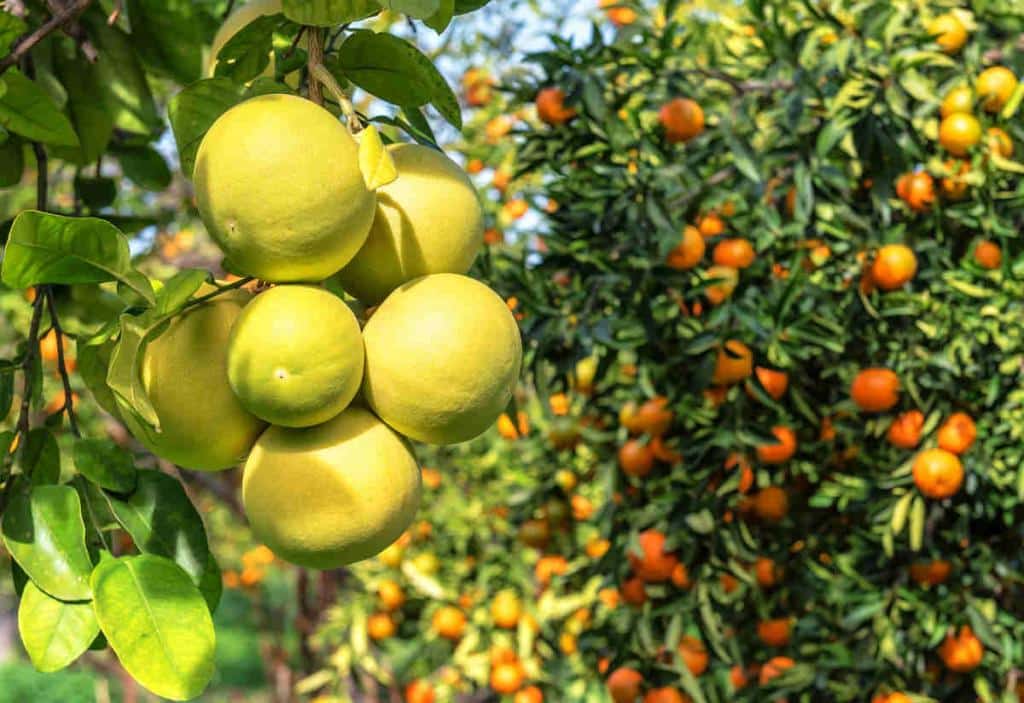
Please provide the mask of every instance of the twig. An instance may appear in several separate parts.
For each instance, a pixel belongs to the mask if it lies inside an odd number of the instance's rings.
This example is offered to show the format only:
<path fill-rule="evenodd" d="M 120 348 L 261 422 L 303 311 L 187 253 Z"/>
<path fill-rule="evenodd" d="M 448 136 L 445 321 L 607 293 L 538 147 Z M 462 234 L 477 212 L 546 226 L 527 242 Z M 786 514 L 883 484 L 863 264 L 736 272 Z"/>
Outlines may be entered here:
<path fill-rule="evenodd" d="M 230 15 L 234 8 L 235 0 L 229 0 L 225 10 L 222 16 L 222 20 L 227 18 Z"/>
<path fill-rule="evenodd" d="M 50 34 L 74 19 L 86 9 L 94 0 L 76 0 L 61 11 L 55 14 L 45 23 L 16 44 L 9 54 L 0 60 L 0 76 L 10 68 L 14 66 L 40 42 Z"/>
<path fill-rule="evenodd" d="M 223 482 L 215 475 L 202 472 L 190 472 L 182 471 L 172 464 L 160 460 L 159 465 L 164 472 L 175 476 L 184 483 L 204 489 L 225 504 L 235 516 L 246 522 L 246 518 L 243 506 L 234 489 Z"/>
<path fill-rule="evenodd" d="M 70 430 L 75 437 L 81 437 L 73 405 L 73 393 L 71 387 L 69 375 L 66 365 L 65 357 L 63 332 L 60 326 L 52 288 L 48 288 L 46 294 L 52 329 L 57 339 L 57 356 L 58 368 L 64 391 L 64 402 L 61 412 L 66 413 Z"/>
<path fill-rule="evenodd" d="M 727 83 L 736 93 L 741 94 L 755 92 L 770 92 L 778 90 L 789 90 L 795 85 L 791 80 L 783 79 L 778 79 L 771 81 L 758 81 L 754 80 L 742 81 L 719 69 L 701 68 L 681 69 L 679 73 L 700 75 Z"/>
<path fill-rule="evenodd" d="M 315 75 L 315 67 L 322 66 L 323 58 L 323 29 L 311 26 L 308 31 L 308 98 L 317 105 L 323 106 L 324 102 L 320 82 Z"/>
<path fill-rule="evenodd" d="M 282 59 L 286 59 L 290 58 L 297 48 L 299 43 L 306 32 L 307 26 L 302 26 L 297 33 L 287 50 L 282 53 Z"/>
<path fill-rule="evenodd" d="M 239 279 L 229 284 L 219 287 L 214 291 L 189 301 L 183 306 L 183 310 L 194 306 L 199 305 L 226 292 L 241 288 L 255 280 L 252 276 L 248 276 Z"/>

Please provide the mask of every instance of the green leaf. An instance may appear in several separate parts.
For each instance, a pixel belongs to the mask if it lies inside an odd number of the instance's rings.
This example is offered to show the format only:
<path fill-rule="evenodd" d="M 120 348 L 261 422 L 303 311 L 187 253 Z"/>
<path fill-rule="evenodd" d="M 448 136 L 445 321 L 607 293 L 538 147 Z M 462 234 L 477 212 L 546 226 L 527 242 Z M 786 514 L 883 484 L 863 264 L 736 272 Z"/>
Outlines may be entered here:
<path fill-rule="evenodd" d="M 430 102 L 446 121 L 457 129 L 461 130 L 463 125 L 461 110 L 457 97 L 447 81 L 446 82 L 438 72 L 437 76 L 440 80 L 435 83 L 435 92 Z"/>
<path fill-rule="evenodd" d="M 0 99 L 0 126 L 27 139 L 57 146 L 78 147 L 79 142 L 71 123 L 61 110 L 40 87 L 17 70 L 13 69 L 6 72 L 3 77 L 7 90 Z"/>
<path fill-rule="evenodd" d="M 51 485 L 59 482 L 61 474 L 60 449 L 53 434 L 44 428 L 34 428 L 27 435 L 20 463 L 23 472 L 31 477 L 33 485 Z"/>
<path fill-rule="evenodd" d="M 96 65 L 82 61 L 73 45 L 69 45 L 56 52 L 54 68 L 68 95 L 65 108 L 79 140 L 78 149 L 61 149 L 56 155 L 81 165 L 93 164 L 106 150 L 111 140 L 114 128 L 114 112 L 108 104 L 108 96 Z"/>
<path fill-rule="evenodd" d="M 137 474 L 132 455 L 108 439 L 86 438 L 77 440 L 73 449 L 73 459 L 79 473 L 103 488 L 120 493 L 130 493 L 135 489 Z"/>
<path fill-rule="evenodd" d="M 103 219 L 66 217 L 30 210 L 21 213 L 14 221 L 4 254 L 0 276 L 5 284 L 14 288 L 25 288 L 41 284 L 98 283 L 116 281 L 122 282 L 151 304 L 155 300 L 152 288 L 147 278 L 132 267 L 127 238 L 115 227 Z"/>
<path fill-rule="evenodd" d="M 223 580 L 222 573 L 212 552 L 208 553 L 208 560 L 198 587 L 204 598 L 211 613 L 215 612 L 221 600 L 223 592 Z"/>
<path fill-rule="evenodd" d="M 128 0 L 127 7 L 132 29 L 131 39 L 142 61 L 155 72 L 163 74 L 183 84 L 197 80 L 202 74 L 202 48 L 206 42 L 205 20 L 200 5 L 190 0 Z"/>
<path fill-rule="evenodd" d="M 118 149 L 116 155 L 120 163 L 125 176 L 143 189 L 154 191 L 161 191 L 167 188 L 172 180 L 171 171 L 163 157 L 154 149 L 147 146 L 141 147 Z"/>
<path fill-rule="evenodd" d="M 17 138 L 10 138 L 0 145 L 0 188 L 6 188 L 18 184 L 24 172 L 24 149 L 22 141 Z"/>
<path fill-rule="evenodd" d="M 92 573 L 92 586 L 95 594 L 94 607 L 101 629 L 125 669 L 140 683 L 155 694 L 173 700 L 186 700 L 199 696 L 207 686 L 214 672 L 215 633 L 211 615 L 200 592 L 183 570 L 171 561 L 151 554 L 102 561 Z"/>
<path fill-rule="evenodd" d="M 245 83 L 261 75 L 269 65 L 273 46 L 273 34 L 284 18 L 278 14 L 259 16 L 230 38 L 218 52 L 215 72 L 215 76 L 229 78 L 239 83 Z"/>
<path fill-rule="evenodd" d="M 171 100 L 168 109 L 172 128 L 178 148 L 182 169 L 186 175 L 191 176 L 194 167 L 195 157 L 203 137 L 216 120 L 225 112 L 240 101 L 244 90 L 241 86 L 226 78 L 213 78 L 201 80 L 188 86 Z"/>
<path fill-rule="evenodd" d="M 30 492 L 14 495 L 3 516 L 2 527 L 4 543 L 13 558 L 37 586 L 56 598 L 70 601 L 87 600 L 92 597 L 89 579 L 92 566 L 85 544 L 85 531 L 78 493 L 69 486 L 34 486 Z"/>
<path fill-rule="evenodd" d="M 488 4 L 491 0 L 455 0 L 455 14 L 460 15 L 468 13 L 479 9 Z"/>
<path fill-rule="evenodd" d="M 418 19 L 425 19 L 432 16 L 438 12 L 441 6 L 440 0 L 379 0 L 380 5 L 386 9 L 395 12 L 399 12 Z"/>
<path fill-rule="evenodd" d="M 183 269 L 167 280 L 157 294 L 157 301 L 153 312 L 158 315 L 169 315 L 180 311 L 183 307 L 201 287 L 205 283 L 209 281 L 211 277 L 210 273 L 203 269 Z"/>
<path fill-rule="evenodd" d="M 10 412 L 12 406 L 14 393 L 14 372 L 0 372 L 0 422 L 4 421 Z M 0 447 L 0 454 L 7 449 L 5 445 Z"/>
<path fill-rule="evenodd" d="M 128 497 L 109 496 L 109 501 L 113 514 L 143 552 L 162 556 L 174 560 L 191 578 L 197 586 L 201 581 L 209 559 L 209 548 L 201 517 L 192 504 L 181 485 L 176 479 L 158 471 L 138 471 L 138 484 L 134 492 Z"/>
<path fill-rule="evenodd" d="M 74 179 L 75 191 L 80 201 L 92 212 L 113 205 L 117 195 L 117 187 L 113 178 L 105 177 L 84 177 L 80 175 Z"/>
<path fill-rule="evenodd" d="M 106 384 L 116 398 L 124 402 L 130 410 L 136 413 L 139 419 L 159 431 L 159 418 L 148 396 L 141 377 L 141 367 L 146 346 L 167 319 L 148 314 L 136 317 L 126 314 L 121 316 L 121 327 L 120 338 L 112 350 L 106 378 Z"/>
<path fill-rule="evenodd" d="M 328 27 L 359 20 L 381 11 L 381 3 L 374 0 L 283 0 L 282 5 L 285 16 L 298 23 L 308 25 Z"/>
<path fill-rule="evenodd" d="M 0 54 L 6 55 L 10 50 L 17 39 L 28 31 L 28 27 L 22 19 L 14 15 L 7 12 L 0 12 Z"/>
<path fill-rule="evenodd" d="M 115 344 L 111 339 L 101 344 L 79 345 L 78 350 L 78 371 L 85 384 L 101 408 L 116 418 L 121 416 L 113 393 L 107 384 L 107 375 L 109 367 L 111 353 Z"/>
<path fill-rule="evenodd" d="M 67 667 L 86 651 L 99 633 L 99 626 L 91 603 L 67 603 L 51 597 L 29 582 L 22 593 L 18 614 L 18 627 L 23 644 L 35 668 L 42 672 L 53 672 Z"/>
<path fill-rule="evenodd" d="M 424 20 L 425 24 L 439 33 L 443 32 L 451 22 L 455 13 L 456 0 L 440 0 L 438 4 L 438 9 L 434 14 Z"/>
<path fill-rule="evenodd" d="M 370 93 L 388 102 L 398 105 L 420 106 L 429 102 L 442 92 L 445 81 L 427 57 L 409 42 L 387 33 L 377 33 L 367 30 L 357 30 L 351 34 L 339 49 L 339 61 L 346 78 Z"/>

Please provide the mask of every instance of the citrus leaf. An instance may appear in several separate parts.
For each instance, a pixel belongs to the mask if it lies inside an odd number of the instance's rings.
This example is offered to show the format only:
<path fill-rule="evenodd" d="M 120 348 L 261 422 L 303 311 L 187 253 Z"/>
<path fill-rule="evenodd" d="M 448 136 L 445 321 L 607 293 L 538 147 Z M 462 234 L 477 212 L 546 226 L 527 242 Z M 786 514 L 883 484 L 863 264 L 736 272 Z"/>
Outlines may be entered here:
<path fill-rule="evenodd" d="M 374 190 L 394 182 L 398 175 L 397 168 L 391 155 L 383 143 L 379 133 L 375 126 L 369 125 L 360 133 L 359 150 L 359 166 L 368 189 Z"/>
<path fill-rule="evenodd" d="M 137 476 L 132 455 L 118 446 L 113 441 L 105 439 L 87 438 L 76 441 L 73 450 L 73 457 L 77 470 L 92 482 L 106 489 L 121 493 L 129 493 L 135 489 Z"/>
<path fill-rule="evenodd" d="M 173 700 L 188 700 L 201 694 L 208 684 L 214 671 L 215 634 L 212 619 L 202 595 L 184 571 L 171 561 L 153 554 L 103 560 L 92 573 L 91 583 L 95 594 L 94 609 L 101 629 L 125 669 L 141 684 L 155 694 Z"/>
<path fill-rule="evenodd" d="M 385 33 L 375 33 L 369 30 L 357 30 L 352 33 L 339 49 L 339 64 L 346 78 L 373 95 L 393 104 L 419 106 L 430 102 L 438 92 L 438 85 L 444 83 L 444 79 L 426 56 L 410 43 L 398 37 Z"/>
<path fill-rule="evenodd" d="M 177 145 L 183 173 L 189 176 L 193 173 L 196 154 L 203 137 L 216 120 L 225 112 L 241 100 L 244 90 L 242 86 L 226 78 L 221 77 L 201 80 L 191 84 L 171 99 L 168 109 L 172 129 Z"/>
<path fill-rule="evenodd" d="M 393 12 L 398 12 L 419 19 L 424 19 L 432 16 L 438 12 L 441 6 L 440 0 L 378 0 L 381 6 Z"/>
<path fill-rule="evenodd" d="M 27 435 L 20 463 L 23 473 L 31 476 L 33 485 L 47 485 L 59 483 L 61 473 L 60 450 L 56 439 L 52 433 L 44 428 L 34 428 Z"/>
<path fill-rule="evenodd" d="M 127 0 L 128 15 L 132 18 L 132 42 L 139 56 L 147 67 L 180 83 L 188 83 L 199 78 L 202 70 L 202 48 L 206 42 L 205 18 L 200 5 L 190 0 Z"/>
<path fill-rule="evenodd" d="M 9 130 L 30 140 L 58 146 L 79 147 L 79 142 L 71 123 L 49 96 L 41 87 L 17 70 L 13 69 L 4 73 L 5 92 L 0 99 L 0 125 Z"/>
<path fill-rule="evenodd" d="M 437 11 L 432 15 L 424 20 L 425 24 L 439 33 L 443 32 L 451 22 L 455 13 L 455 0 L 440 0 Z"/>
<path fill-rule="evenodd" d="M 308 25 L 328 27 L 350 22 L 367 17 L 381 11 L 381 3 L 376 0 L 283 0 L 282 5 L 285 16 L 298 23 Z"/>
<path fill-rule="evenodd" d="M 99 627 L 91 602 L 67 603 L 50 596 L 28 581 L 21 596 L 18 613 L 18 626 L 21 639 L 34 667 L 41 672 L 53 672 L 67 667 L 86 651 L 99 633 Z"/>

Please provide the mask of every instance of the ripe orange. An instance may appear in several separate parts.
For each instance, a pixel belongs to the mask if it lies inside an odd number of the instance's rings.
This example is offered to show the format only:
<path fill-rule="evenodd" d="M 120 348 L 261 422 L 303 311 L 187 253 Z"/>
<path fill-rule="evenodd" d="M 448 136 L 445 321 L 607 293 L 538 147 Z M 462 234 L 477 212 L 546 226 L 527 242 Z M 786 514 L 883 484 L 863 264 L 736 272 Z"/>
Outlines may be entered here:
<path fill-rule="evenodd" d="M 749 377 L 753 373 L 752 352 L 745 344 L 737 340 L 728 340 L 718 347 L 715 367 L 712 378 L 712 384 L 720 386 L 733 385 Z"/>
<path fill-rule="evenodd" d="M 918 410 L 911 410 L 898 415 L 893 421 L 888 430 L 887 435 L 888 441 L 895 446 L 904 449 L 915 449 L 920 442 L 922 430 L 925 419 L 923 413 Z"/>
<path fill-rule="evenodd" d="M 796 663 L 793 659 L 783 656 L 777 656 L 768 660 L 761 668 L 759 674 L 759 683 L 763 686 L 784 673 L 787 670 L 793 667 Z"/>
<path fill-rule="evenodd" d="M 953 88 L 946 94 L 940 106 L 940 116 L 944 118 L 956 113 L 972 113 L 974 108 L 974 95 L 972 89 L 968 86 L 962 85 Z"/>
<path fill-rule="evenodd" d="M 977 243 L 974 250 L 973 255 L 975 262 L 980 266 L 989 270 L 994 270 L 1000 268 L 1002 261 L 1002 252 L 999 245 L 988 240 L 982 240 Z"/>
<path fill-rule="evenodd" d="M 670 579 L 675 568 L 678 564 L 678 558 L 673 554 L 664 550 L 665 534 L 655 529 L 649 529 L 640 533 L 638 540 L 643 556 L 639 556 L 631 550 L 627 551 L 628 560 L 635 574 L 646 582 L 660 582 Z"/>
<path fill-rule="evenodd" d="M 774 523 L 780 522 L 788 514 L 789 508 L 788 496 L 784 489 L 776 486 L 769 486 L 758 491 L 753 500 L 754 513 L 765 522 Z"/>
<path fill-rule="evenodd" d="M 939 447 L 951 453 L 959 455 L 965 453 L 972 445 L 976 439 L 977 435 L 976 425 L 970 416 L 962 412 L 955 412 L 940 427 L 937 434 L 937 442 Z"/>
<path fill-rule="evenodd" d="M 502 694 L 512 694 L 519 690 L 522 686 L 525 676 L 522 666 L 518 661 L 515 662 L 503 663 L 493 667 L 490 676 L 490 686 L 496 692 Z"/>
<path fill-rule="evenodd" d="M 784 426 L 776 426 L 771 429 L 773 435 L 779 440 L 775 444 L 764 444 L 757 447 L 757 456 L 761 462 L 769 464 L 780 464 L 786 462 L 795 454 L 798 444 L 795 432 L 791 428 Z"/>
<path fill-rule="evenodd" d="M 791 620 L 788 618 L 778 618 L 760 621 L 757 625 L 757 633 L 759 638 L 766 646 L 773 647 L 783 647 L 789 643 L 791 634 Z"/>
<path fill-rule="evenodd" d="M 934 180 L 928 172 L 920 171 L 921 172 L 907 173 L 902 175 L 897 182 L 897 194 L 913 211 L 922 212 L 928 209 L 935 200 Z"/>
<path fill-rule="evenodd" d="M 491 604 L 490 610 L 493 621 L 496 627 L 507 629 L 514 629 L 518 625 L 522 611 L 522 606 L 518 597 L 511 591 L 500 591 L 494 598 Z"/>
<path fill-rule="evenodd" d="M 670 143 L 686 142 L 701 134 L 704 130 L 705 120 L 703 111 L 699 104 L 693 100 L 685 98 L 676 98 L 665 104 L 659 112 L 659 120 L 665 131 L 666 140 Z"/>
<path fill-rule="evenodd" d="M 932 20 L 928 26 L 928 33 L 934 37 L 936 42 L 945 53 L 954 54 L 962 48 L 968 39 L 968 34 L 966 28 L 957 16 L 951 13 L 945 13 Z"/>
<path fill-rule="evenodd" d="M 485 166 L 482 160 L 478 158 L 473 158 L 468 161 L 466 165 L 466 169 L 467 173 L 474 175 L 482 172 Z"/>
<path fill-rule="evenodd" d="M 919 561 L 912 564 L 909 568 L 910 578 L 920 585 L 925 586 L 933 586 L 942 584 L 949 578 L 952 568 L 952 566 L 949 561 L 938 559 L 928 561 Z"/>
<path fill-rule="evenodd" d="M 698 220 L 697 227 L 702 236 L 706 238 L 710 238 L 718 236 L 724 233 L 726 226 L 725 221 L 717 214 L 712 212 L 703 216 Z"/>
<path fill-rule="evenodd" d="M 853 380 L 850 391 L 853 402 L 864 412 L 882 412 L 890 409 L 899 402 L 900 382 L 895 372 L 885 368 L 870 368 L 861 370 Z"/>
<path fill-rule="evenodd" d="M 421 680 L 415 680 L 408 684 L 405 690 L 405 703 L 434 703 L 435 699 L 435 694 L 433 689 L 428 682 Z"/>
<path fill-rule="evenodd" d="M 58 359 L 58 337 L 55 330 L 51 329 L 48 333 L 39 339 L 39 350 L 40 358 L 45 362 L 56 363 Z M 66 348 L 66 344 L 67 340 L 62 338 L 61 340 Z"/>
<path fill-rule="evenodd" d="M 564 556 L 558 555 L 545 555 L 540 558 L 535 566 L 535 577 L 540 585 L 544 587 L 548 586 L 554 576 L 564 575 L 568 570 L 568 561 Z"/>
<path fill-rule="evenodd" d="M 637 670 L 629 667 L 621 667 L 612 672 L 606 681 L 609 692 L 614 703 L 635 703 L 640 694 L 643 678 Z"/>
<path fill-rule="evenodd" d="M 625 475 L 641 478 L 647 476 L 653 468 L 654 462 L 653 452 L 649 444 L 644 444 L 637 440 L 632 439 L 627 441 L 619 448 L 618 457 L 620 467 Z"/>
<path fill-rule="evenodd" d="M 709 662 L 709 655 L 705 645 L 700 639 L 689 635 L 686 635 L 681 638 L 678 648 L 679 653 L 687 669 L 695 676 L 699 676 L 707 670 Z"/>
<path fill-rule="evenodd" d="M 506 170 L 499 169 L 494 172 L 492 180 L 492 185 L 501 192 L 504 192 L 507 188 L 511 181 L 511 176 Z"/>
<path fill-rule="evenodd" d="M 990 127 L 987 131 L 987 143 L 989 154 L 996 155 L 1006 158 L 1012 157 L 1014 152 L 1014 147 L 1012 139 L 1006 131 L 998 127 Z"/>
<path fill-rule="evenodd" d="M 690 579 L 687 567 L 683 563 L 678 563 L 673 570 L 670 579 L 672 584 L 677 587 L 686 590 L 692 587 L 692 583 Z"/>
<path fill-rule="evenodd" d="M 716 281 L 705 289 L 705 294 L 712 305 L 719 305 L 732 295 L 739 282 L 739 271 L 731 267 L 713 266 L 706 269 L 706 279 Z"/>
<path fill-rule="evenodd" d="M 585 551 L 588 557 L 592 559 L 599 559 L 607 553 L 611 545 L 610 541 L 606 539 L 597 537 L 594 537 L 585 544 Z"/>
<path fill-rule="evenodd" d="M 727 572 L 721 574 L 719 578 L 720 584 L 723 590 L 726 594 L 730 594 L 736 591 L 739 586 L 739 580 L 732 574 Z"/>
<path fill-rule="evenodd" d="M 459 640 L 464 634 L 467 622 L 465 614 L 460 610 L 453 606 L 443 606 L 434 613 L 432 620 L 432 628 L 436 634 L 443 638 L 455 641 Z"/>
<path fill-rule="evenodd" d="M 729 675 L 730 682 L 734 690 L 739 690 L 744 688 L 749 682 L 747 671 L 742 665 L 738 664 L 731 667 Z"/>
<path fill-rule="evenodd" d="M 1010 99 L 1017 87 L 1018 80 L 1011 70 L 1003 66 L 995 66 L 984 70 L 978 77 L 976 84 L 976 91 L 982 103 L 982 107 L 987 111 L 993 113 L 999 112 Z"/>
<path fill-rule="evenodd" d="M 887 291 L 898 289 L 914 278 L 917 270 L 917 261 L 914 252 L 904 244 L 891 244 L 880 247 L 876 254 L 870 270 L 872 281 L 881 289 Z"/>
<path fill-rule="evenodd" d="M 950 159 L 945 162 L 944 167 L 949 175 L 942 178 L 941 187 L 944 196 L 949 199 L 954 200 L 962 199 L 966 195 L 969 185 L 967 177 L 972 169 L 968 160 Z"/>
<path fill-rule="evenodd" d="M 769 367 L 755 366 L 754 373 L 766 393 L 775 400 L 780 400 L 786 392 L 788 388 L 789 378 L 786 372 L 767 368 Z"/>
<path fill-rule="evenodd" d="M 730 238 L 720 241 L 715 247 L 712 254 L 713 261 L 717 265 L 739 269 L 745 269 L 753 264 L 757 255 L 750 242 L 743 238 Z"/>
<path fill-rule="evenodd" d="M 578 494 L 574 494 L 570 499 L 570 503 L 573 519 L 577 521 L 585 521 L 590 519 L 594 515 L 595 509 L 593 502 L 585 496 Z"/>
<path fill-rule="evenodd" d="M 643 403 L 629 419 L 629 430 L 639 432 L 644 432 L 654 437 L 662 436 L 670 428 L 674 415 L 673 411 L 667 409 L 668 399 L 663 396 L 656 396 Z"/>
<path fill-rule="evenodd" d="M 939 142 L 947 151 L 956 156 L 964 156 L 980 141 L 982 133 L 980 123 L 972 114 L 957 112 L 943 119 L 939 129 Z"/>
<path fill-rule="evenodd" d="M 389 638 L 395 634 L 396 628 L 395 624 L 391 616 L 386 613 L 374 613 L 367 618 L 367 632 L 370 638 L 377 641 Z"/>
<path fill-rule="evenodd" d="M 691 703 L 691 699 L 672 687 L 662 687 L 649 690 L 643 699 L 643 703 Z"/>
<path fill-rule="evenodd" d="M 771 588 L 777 585 L 783 577 L 783 569 L 772 559 L 764 556 L 757 558 L 753 569 L 756 581 L 763 588 Z"/>
<path fill-rule="evenodd" d="M 961 462 L 955 454 L 943 449 L 929 449 L 919 453 L 914 461 L 912 469 L 914 483 L 923 495 L 936 499 L 944 499 L 955 495 L 961 488 L 964 477 L 964 473 Z"/>
<path fill-rule="evenodd" d="M 570 409 L 570 402 L 568 396 L 563 393 L 556 393 L 549 397 L 549 405 L 553 414 L 557 416 L 562 416 L 567 415 Z"/>
<path fill-rule="evenodd" d="M 513 125 L 513 118 L 508 115 L 498 115 L 486 123 L 485 128 L 485 135 L 488 142 L 493 144 L 497 143 L 511 132 Z"/>
<path fill-rule="evenodd" d="M 687 270 L 693 268 L 702 260 L 706 250 L 706 245 L 703 237 L 698 229 L 691 225 L 686 225 L 680 243 L 667 254 L 666 265 L 676 270 Z"/>
<path fill-rule="evenodd" d="M 622 583 L 621 592 L 622 600 L 631 605 L 636 606 L 641 606 L 646 600 L 646 589 L 644 581 L 638 577 L 631 577 Z"/>
<path fill-rule="evenodd" d="M 549 87 L 541 90 L 538 94 L 536 100 L 536 106 L 538 117 L 548 125 L 555 126 L 564 124 L 574 118 L 577 114 L 574 109 L 565 107 L 565 100 L 566 96 L 563 90 L 557 87 Z"/>
<path fill-rule="evenodd" d="M 398 583 L 392 580 L 384 580 L 378 586 L 377 593 L 382 606 L 388 611 L 394 611 L 400 609 L 405 602 L 405 595 Z"/>
<path fill-rule="evenodd" d="M 543 693 L 539 687 L 532 685 L 522 689 L 516 693 L 512 703 L 543 703 L 544 699 Z"/>
<path fill-rule="evenodd" d="M 618 6 L 622 0 L 601 0 L 600 7 L 605 10 L 605 13 L 609 20 L 617 27 L 621 27 L 630 25 L 637 21 L 638 16 L 636 10 L 630 7 L 622 7 Z"/>
<path fill-rule="evenodd" d="M 948 670 L 958 673 L 968 673 L 974 671 L 981 663 L 984 653 L 983 645 L 973 632 L 970 626 L 965 625 L 961 627 L 957 635 L 950 631 L 937 652 Z"/>

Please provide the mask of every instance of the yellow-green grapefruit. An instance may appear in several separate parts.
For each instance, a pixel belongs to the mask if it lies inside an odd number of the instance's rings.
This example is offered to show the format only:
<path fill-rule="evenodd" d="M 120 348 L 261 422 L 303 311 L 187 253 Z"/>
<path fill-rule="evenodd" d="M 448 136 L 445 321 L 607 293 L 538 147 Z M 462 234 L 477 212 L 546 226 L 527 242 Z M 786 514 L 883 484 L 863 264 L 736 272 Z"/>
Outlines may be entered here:
<path fill-rule="evenodd" d="M 217 55 L 227 42 L 242 29 L 259 17 L 272 15 L 282 12 L 282 0 L 251 0 L 235 8 L 221 26 L 215 35 L 211 45 L 205 73 L 208 78 L 214 76 L 217 64 Z M 275 72 L 274 56 L 271 51 L 269 64 L 262 75 L 273 77 Z"/>
<path fill-rule="evenodd" d="M 121 413 L 128 428 L 153 454 L 186 468 L 202 470 L 221 470 L 241 464 L 266 425 L 243 408 L 228 384 L 226 347 L 231 328 L 249 299 L 248 293 L 234 290 L 193 308 L 172 321 L 167 329 L 147 345 L 142 362 L 143 385 L 160 421 L 159 432 L 140 421 L 127 406 L 119 402 Z"/>
<path fill-rule="evenodd" d="M 364 408 L 351 407 L 328 422 L 305 429 L 270 427 L 258 440 L 245 466 L 242 490 L 244 508 L 256 536 L 281 557 L 299 565 L 320 569 L 334 568 L 376 555 L 400 536 L 414 518 L 421 495 L 420 472 L 408 442 Z"/>
<path fill-rule="evenodd" d="M 198 151 L 194 175 L 197 205 L 208 229 L 225 254 L 233 271 L 274 282 L 319 281 L 331 276 L 352 259 L 366 239 L 375 212 L 375 195 L 367 189 L 358 165 L 358 146 L 345 127 L 328 111 L 307 100 L 291 95 L 264 95 L 246 101 L 225 112 L 207 132 Z"/>
<path fill-rule="evenodd" d="M 346 291 L 367 304 L 377 304 L 398 286 L 420 276 L 437 273 L 466 273 L 482 246 L 484 226 L 483 212 L 475 189 L 464 171 L 443 153 L 420 145 L 402 144 L 388 147 L 398 171 L 397 179 L 377 191 L 377 210 L 369 236 L 357 255 L 339 274 L 339 281 Z"/>
<path fill-rule="evenodd" d="M 364 328 L 366 363 L 363 387 L 364 398 L 378 416 L 402 434 L 427 443 L 448 444 L 469 440 L 493 425 L 508 404 L 519 375 L 522 352 L 520 334 L 514 318 L 502 299 L 484 284 L 458 274 L 436 274 L 416 279 L 395 290 L 379 307 Z"/>
<path fill-rule="evenodd" d="M 280 285 L 260 294 L 245 308 L 233 327 L 228 345 L 228 381 L 243 405 L 249 412 L 273 424 L 291 427 L 305 427 L 325 422 L 345 409 L 358 391 L 362 379 L 364 360 L 362 335 L 355 315 L 341 299 L 322 288 L 298 285 Z"/>

